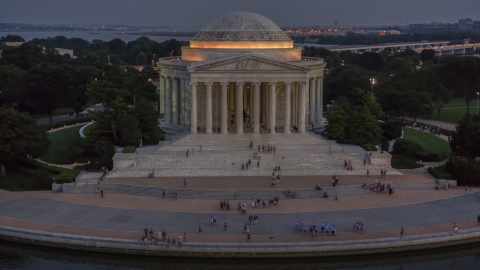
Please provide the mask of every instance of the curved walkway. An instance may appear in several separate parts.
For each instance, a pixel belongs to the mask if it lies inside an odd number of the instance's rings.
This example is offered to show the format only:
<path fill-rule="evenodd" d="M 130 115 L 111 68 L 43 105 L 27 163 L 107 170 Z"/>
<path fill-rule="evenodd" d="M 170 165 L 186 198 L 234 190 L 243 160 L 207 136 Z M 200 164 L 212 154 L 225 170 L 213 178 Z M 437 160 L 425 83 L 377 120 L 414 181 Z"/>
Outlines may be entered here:
<path fill-rule="evenodd" d="M 237 212 L 223 213 L 202 213 L 142 210 L 96 206 L 59 201 L 36 197 L 14 198 L 3 198 L 0 202 L 0 216 L 4 218 L 46 224 L 73 227 L 81 229 L 111 230 L 129 232 L 140 236 L 143 228 L 163 229 L 170 233 L 180 233 L 196 234 L 199 221 L 204 224 L 204 235 L 209 236 L 241 236 L 243 232 L 243 226 L 248 220 L 248 215 L 242 215 Z M 362 220 L 365 224 L 366 232 L 395 230 L 402 226 L 408 229 L 417 227 L 434 226 L 441 224 L 450 225 L 454 222 L 469 222 L 478 215 L 478 208 L 477 204 L 480 197 L 480 193 L 470 193 L 470 194 L 441 200 L 419 203 L 378 208 L 306 213 L 260 213 L 258 226 L 252 226 L 251 231 L 253 235 L 294 235 L 294 223 L 301 220 L 310 225 L 315 221 L 318 225 L 322 220 L 336 225 L 339 233 L 350 232 L 352 220 Z M 220 225 L 225 220 L 229 225 L 229 230 L 223 230 L 222 226 L 208 226 L 210 216 L 215 214 Z"/>

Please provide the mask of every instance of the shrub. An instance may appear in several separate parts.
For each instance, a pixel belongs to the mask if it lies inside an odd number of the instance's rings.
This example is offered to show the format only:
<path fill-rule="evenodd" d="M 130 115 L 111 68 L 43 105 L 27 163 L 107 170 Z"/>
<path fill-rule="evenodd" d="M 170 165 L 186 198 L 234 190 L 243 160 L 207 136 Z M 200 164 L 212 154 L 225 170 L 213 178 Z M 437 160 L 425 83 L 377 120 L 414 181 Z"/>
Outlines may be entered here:
<path fill-rule="evenodd" d="M 49 189 L 51 188 L 52 180 L 50 176 L 51 174 L 48 170 L 40 168 L 38 169 L 33 174 L 33 175 L 35 179 L 34 185 L 36 189 Z"/>
<path fill-rule="evenodd" d="M 437 179 L 446 179 L 448 180 L 453 179 L 451 174 L 446 171 L 446 166 L 444 165 L 440 165 L 442 166 L 434 167 L 435 168 L 430 167 L 428 170 L 428 173 Z"/>
<path fill-rule="evenodd" d="M 419 164 L 418 165 L 416 158 L 411 156 L 403 155 L 393 155 L 391 161 L 391 166 L 396 169 L 413 169 L 418 168 L 423 166 Z"/>
<path fill-rule="evenodd" d="M 438 160 L 438 156 L 439 155 L 431 153 L 433 154 L 424 154 L 426 155 L 421 154 L 417 155 L 418 159 L 423 161 L 426 162 L 434 162 Z"/>
<path fill-rule="evenodd" d="M 400 139 L 402 138 L 395 140 L 395 142 L 393 146 L 393 153 L 396 154 L 412 156 L 412 157 L 416 156 L 420 153 L 423 152 L 423 147 L 418 143 L 417 142 L 406 139 Z"/>
<path fill-rule="evenodd" d="M 372 144 L 365 144 L 361 146 L 363 147 L 362 148 L 366 150 L 367 151 L 376 151 L 378 150 L 376 146 Z"/>
<path fill-rule="evenodd" d="M 455 156 L 450 159 L 445 165 L 446 171 L 452 175 L 453 179 L 457 179 L 458 185 L 480 185 L 480 163 L 468 158 Z"/>
<path fill-rule="evenodd" d="M 389 143 L 386 139 L 382 141 L 381 146 L 381 150 L 384 151 L 389 151 Z"/>
<path fill-rule="evenodd" d="M 123 149 L 123 153 L 135 153 L 137 149 L 137 147 L 133 146 L 127 146 Z"/>
<path fill-rule="evenodd" d="M 380 125 L 383 132 L 383 136 L 386 140 L 390 141 L 392 140 L 400 137 L 402 133 L 402 125 L 397 122 L 384 122 Z"/>

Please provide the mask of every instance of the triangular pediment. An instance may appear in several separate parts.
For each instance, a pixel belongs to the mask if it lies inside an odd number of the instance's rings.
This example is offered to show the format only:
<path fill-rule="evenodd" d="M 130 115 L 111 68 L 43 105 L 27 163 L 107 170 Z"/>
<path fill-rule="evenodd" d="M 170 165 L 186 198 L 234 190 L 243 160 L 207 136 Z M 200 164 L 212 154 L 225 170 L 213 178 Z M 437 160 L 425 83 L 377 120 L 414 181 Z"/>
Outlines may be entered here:
<path fill-rule="evenodd" d="M 305 72 L 309 71 L 310 68 L 287 62 L 284 62 L 273 59 L 251 54 L 240 54 L 238 55 L 230 56 L 196 64 L 189 67 L 188 70 L 198 72 L 207 72 L 222 71 L 227 72 L 232 71 L 236 71 L 240 72 L 245 71 L 256 71 L 273 72 L 290 71 Z"/>

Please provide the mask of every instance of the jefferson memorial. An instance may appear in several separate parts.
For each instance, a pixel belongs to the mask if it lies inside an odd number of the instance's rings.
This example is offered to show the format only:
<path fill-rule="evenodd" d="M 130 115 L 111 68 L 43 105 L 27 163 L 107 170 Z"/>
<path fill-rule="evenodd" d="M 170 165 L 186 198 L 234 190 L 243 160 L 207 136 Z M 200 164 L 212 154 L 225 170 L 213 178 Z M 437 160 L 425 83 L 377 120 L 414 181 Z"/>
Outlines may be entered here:
<path fill-rule="evenodd" d="M 272 21 L 258 14 L 247 12 L 234 12 L 222 16 L 210 22 L 191 40 L 189 46 L 182 47 L 182 57 L 161 58 L 158 63 L 160 75 L 160 109 L 164 116 L 164 122 L 169 124 L 190 126 L 191 133 L 219 133 L 223 134 L 234 133 L 289 133 L 293 132 L 304 133 L 307 127 L 323 125 L 322 108 L 323 100 L 323 78 L 325 63 L 323 59 L 301 57 L 301 47 L 295 47 L 292 40 Z"/>

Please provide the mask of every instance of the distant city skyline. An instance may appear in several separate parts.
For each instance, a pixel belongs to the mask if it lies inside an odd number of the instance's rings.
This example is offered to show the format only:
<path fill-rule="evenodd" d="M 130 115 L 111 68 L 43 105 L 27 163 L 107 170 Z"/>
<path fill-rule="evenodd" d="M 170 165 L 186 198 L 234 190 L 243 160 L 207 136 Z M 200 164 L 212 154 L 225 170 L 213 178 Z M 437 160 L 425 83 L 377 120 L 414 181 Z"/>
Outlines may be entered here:
<path fill-rule="evenodd" d="M 105 25 L 127 25 L 136 26 L 167 27 L 180 30 L 198 30 L 211 20 L 223 14 L 236 11 L 248 11 L 260 14 L 269 18 L 282 27 L 319 26 L 332 26 L 337 20 L 340 26 L 363 26 L 406 25 L 410 23 L 426 23 L 434 21 L 449 23 L 458 22 L 459 18 L 467 17 L 476 20 L 480 20 L 480 1 L 474 0 L 453 1 L 449 0 L 425 0 L 421 1 L 413 0 L 394 1 L 390 0 L 365 0 L 361 1 L 347 0 L 332 1 L 328 0 L 247 0 L 237 1 L 207 0 L 95 0 L 18 0 L 12 1 L 0 0 L 0 23 L 53 24 L 63 25 L 67 24 L 84 25 L 90 24 Z"/>

